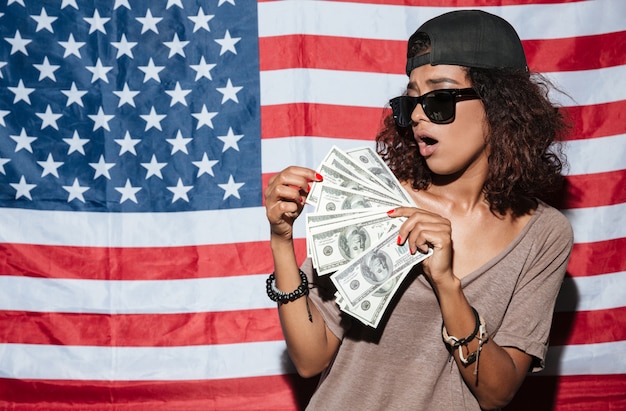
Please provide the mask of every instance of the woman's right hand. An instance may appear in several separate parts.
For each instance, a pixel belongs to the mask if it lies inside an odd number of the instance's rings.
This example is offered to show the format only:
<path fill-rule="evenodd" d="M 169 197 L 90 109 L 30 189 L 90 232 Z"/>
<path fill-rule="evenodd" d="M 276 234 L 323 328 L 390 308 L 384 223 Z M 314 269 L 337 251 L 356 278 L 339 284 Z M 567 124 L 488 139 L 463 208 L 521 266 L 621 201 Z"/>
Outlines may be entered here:
<path fill-rule="evenodd" d="M 293 224 L 295 220 L 300 214 L 305 204 L 306 197 L 309 191 L 309 186 L 311 182 L 322 181 L 322 176 L 318 174 L 314 170 L 307 168 L 295 166 L 290 166 L 271 178 L 265 191 L 265 200 L 266 214 L 271 227 L 272 234 L 287 240 L 292 239 L 293 233 Z"/>

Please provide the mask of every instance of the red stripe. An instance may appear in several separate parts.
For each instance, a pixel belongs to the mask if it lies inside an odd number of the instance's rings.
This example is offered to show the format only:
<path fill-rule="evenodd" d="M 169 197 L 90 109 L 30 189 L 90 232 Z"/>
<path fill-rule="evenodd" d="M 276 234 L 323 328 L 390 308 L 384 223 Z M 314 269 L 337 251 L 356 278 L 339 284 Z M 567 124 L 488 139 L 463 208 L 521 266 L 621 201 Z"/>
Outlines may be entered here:
<path fill-rule="evenodd" d="M 383 103 L 380 108 L 372 108 L 305 103 L 301 103 L 267 106 L 261 106 L 261 134 L 263 139 L 297 136 L 314 136 L 346 139 L 373 140 L 384 116 Z"/>
<path fill-rule="evenodd" d="M 560 198 L 562 202 L 557 206 L 562 209 L 569 209 L 595 207 L 613 205 L 626 203 L 626 175 L 626 170 L 617 170 L 617 171 L 589 174 L 566 176 L 565 192 Z"/>
<path fill-rule="evenodd" d="M 577 140 L 590 138 L 611 136 L 615 135 L 626 134 L 626 99 L 614 102 L 594 105 L 582 106 L 570 106 L 565 109 L 573 127 L 573 131 L 567 140 Z"/>
<path fill-rule="evenodd" d="M 626 373 L 616 375 L 590 375 L 550 377 L 538 376 L 529 376 L 522 385 L 511 404 L 503 409 L 507 411 L 611 411 L 626 410 Z"/>
<path fill-rule="evenodd" d="M 418 5 L 424 7 L 424 6 L 433 7 L 475 7 L 498 6 L 524 5 L 535 4 L 560 4 L 580 2 L 589 0 L 419 0 L 418 4 L 413 0 L 341 0 L 347 2 L 351 2 L 371 4 L 392 5 L 414 6 Z M 273 1 L 275 0 L 260 0 L 262 2 Z"/>
<path fill-rule="evenodd" d="M 613 309 L 586 311 L 566 312 L 555 312 L 550 339 L 550 345 L 557 346 L 574 345 L 613 342 L 626 340 L 626 307 L 622 307 Z"/>
<path fill-rule="evenodd" d="M 283 338 L 276 309 L 258 309 L 226 312 L 209 312 L 174 314 L 120 314 L 116 315 L 79 313 L 47 313 L 12 311 L 0 311 L 0 343 L 41 344 L 85 346 L 133 346 L 137 347 L 162 346 L 187 346 L 243 343 L 282 340 Z"/>
<path fill-rule="evenodd" d="M 301 35 L 295 34 L 286 36 L 263 37 L 259 39 L 260 61 L 261 71 L 297 68 L 326 69 L 331 70 L 401 74 L 405 74 L 405 62 L 402 56 L 406 55 L 406 41 L 339 37 L 335 36 Z M 614 33 L 544 40 L 526 40 L 522 41 L 527 57 L 528 64 L 532 71 L 543 72 L 572 71 L 597 69 L 605 67 L 612 67 L 626 64 L 626 54 L 621 52 L 626 44 L 626 31 Z M 301 54 L 300 50 L 308 50 Z"/>
<path fill-rule="evenodd" d="M 626 250 L 626 238 L 621 238 L 617 239 L 590 243 L 575 243 L 572 252 L 568 267 L 568 275 L 575 277 L 580 277 L 620 272 L 626 271 L 626 260 L 624 257 L 624 250 Z"/>
<path fill-rule="evenodd" d="M 34 277 L 103 280 L 166 280 L 221 277 L 269 273 L 273 271 L 273 262 L 268 242 L 251 242 L 204 246 L 167 247 L 151 248 L 107 248 L 36 245 L 4 243 L 0 244 L 0 275 L 26 276 Z M 296 250 L 299 256 L 303 256 L 306 249 L 306 243 L 297 241 Z"/>
<path fill-rule="evenodd" d="M 385 102 L 381 102 L 381 108 L 343 106 L 309 103 L 300 103 L 266 106 L 261 106 L 261 134 L 263 139 L 278 138 L 297 136 L 327 137 L 332 138 L 368 140 L 373 141 L 385 114 Z M 565 109 L 573 127 L 570 135 L 566 136 L 565 140 L 577 140 L 626 134 L 626 100 L 609 103 L 585 106 L 573 106 Z"/>
<path fill-rule="evenodd" d="M 0 409 L 29 411 L 56 410 L 73 410 L 94 411 L 98 410 L 125 411 L 218 410 L 291 410 L 303 409 L 316 385 L 316 379 L 305 380 L 294 375 L 283 375 L 248 378 L 192 381 L 85 381 L 63 380 L 26 380 L 0 379 Z"/>

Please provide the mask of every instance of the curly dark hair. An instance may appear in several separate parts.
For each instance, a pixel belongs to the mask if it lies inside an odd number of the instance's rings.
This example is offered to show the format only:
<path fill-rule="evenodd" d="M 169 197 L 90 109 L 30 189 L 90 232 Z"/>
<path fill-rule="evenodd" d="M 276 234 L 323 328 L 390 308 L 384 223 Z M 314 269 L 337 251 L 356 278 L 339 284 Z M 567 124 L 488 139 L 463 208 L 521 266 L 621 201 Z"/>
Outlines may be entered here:
<path fill-rule="evenodd" d="M 550 82 L 538 73 L 531 73 L 524 70 L 466 68 L 469 79 L 480 96 L 484 106 L 489 129 L 489 141 L 491 149 L 488 161 L 489 165 L 488 175 L 483 187 L 483 192 L 492 212 L 503 215 L 510 210 L 515 215 L 526 214 L 532 206 L 529 198 L 549 199 L 552 194 L 560 189 L 563 180 L 561 172 L 566 161 L 558 143 L 570 130 L 570 124 L 564 115 L 548 98 L 548 91 L 555 88 Z M 416 190 L 426 189 L 432 183 L 432 175 L 419 151 L 411 128 L 401 128 L 396 125 L 390 111 L 386 109 L 382 127 L 376 137 L 377 150 L 400 181 L 409 181 Z M 428 36 L 412 36 L 408 57 L 423 53 L 430 48 Z"/>

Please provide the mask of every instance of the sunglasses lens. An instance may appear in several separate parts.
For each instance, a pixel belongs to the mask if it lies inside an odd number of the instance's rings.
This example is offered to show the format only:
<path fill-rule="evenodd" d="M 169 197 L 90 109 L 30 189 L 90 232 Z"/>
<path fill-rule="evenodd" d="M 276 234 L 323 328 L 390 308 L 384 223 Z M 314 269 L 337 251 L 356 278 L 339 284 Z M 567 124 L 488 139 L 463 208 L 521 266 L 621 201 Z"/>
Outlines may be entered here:
<path fill-rule="evenodd" d="M 419 98 L 404 95 L 397 97 L 391 100 L 390 103 L 396 123 L 399 127 L 409 127 L 411 124 L 411 116 L 416 107 L 419 102 Z"/>
<path fill-rule="evenodd" d="M 435 90 L 435 91 L 428 93 L 423 96 L 423 108 L 425 113 L 432 122 L 437 123 L 446 123 L 454 118 L 456 101 L 455 96 L 448 90 Z"/>

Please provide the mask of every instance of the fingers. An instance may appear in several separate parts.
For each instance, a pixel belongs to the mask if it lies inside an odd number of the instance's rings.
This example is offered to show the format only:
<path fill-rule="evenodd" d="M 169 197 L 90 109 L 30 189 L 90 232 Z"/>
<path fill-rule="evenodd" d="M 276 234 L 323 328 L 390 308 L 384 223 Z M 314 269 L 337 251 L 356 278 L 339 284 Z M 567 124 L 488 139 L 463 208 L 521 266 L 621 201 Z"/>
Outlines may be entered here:
<path fill-rule="evenodd" d="M 440 249 L 445 249 L 451 247 L 451 225 L 450 221 L 436 214 L 421 209 L 406 207 L 400 207 L 393 210 L 388 213 L 391 217 L 406 217 L 407 219 L 402 225 L 399 231 L 398 244 L 402 244 L 407 243 L 412 254 L 416 252 L 427 253 L 429 248 Z"/>
<path fill-rule="evenodd" d="M 264 193 L 268 220 L 273 224 L 277 224 L 294 219 L 298 216 L 302 209 L 310 188 L 310 183 L 316 181 L 321 181 L 322 177 L 313 170 L 303 167 L 291 166 L 275 175 L 269 180 L 268 185 Z"/>

